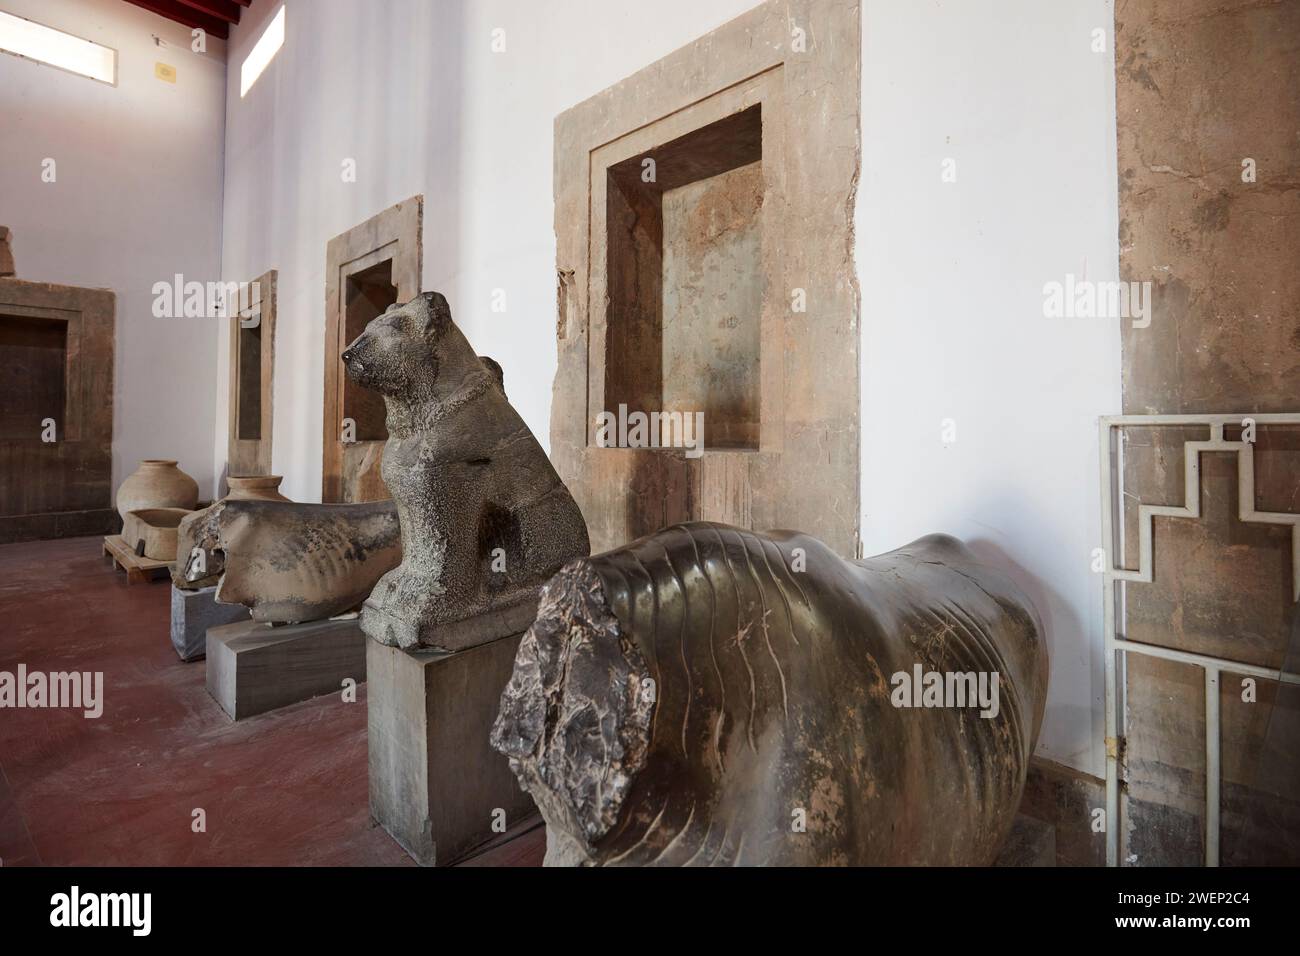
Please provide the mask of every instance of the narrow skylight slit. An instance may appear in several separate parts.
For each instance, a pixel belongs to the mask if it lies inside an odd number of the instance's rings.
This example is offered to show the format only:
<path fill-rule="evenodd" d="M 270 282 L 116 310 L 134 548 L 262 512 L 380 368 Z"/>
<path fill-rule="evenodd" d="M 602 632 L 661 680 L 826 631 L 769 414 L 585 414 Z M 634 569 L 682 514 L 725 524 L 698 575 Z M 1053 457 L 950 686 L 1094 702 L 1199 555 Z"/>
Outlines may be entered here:
<path fill-rule="evenodd" d="M 285 7 L 281 6 L 251 50 L 241 66 L 241 98 L 246 94 L 269 64 L 283 44 L 285 36 Z"/>

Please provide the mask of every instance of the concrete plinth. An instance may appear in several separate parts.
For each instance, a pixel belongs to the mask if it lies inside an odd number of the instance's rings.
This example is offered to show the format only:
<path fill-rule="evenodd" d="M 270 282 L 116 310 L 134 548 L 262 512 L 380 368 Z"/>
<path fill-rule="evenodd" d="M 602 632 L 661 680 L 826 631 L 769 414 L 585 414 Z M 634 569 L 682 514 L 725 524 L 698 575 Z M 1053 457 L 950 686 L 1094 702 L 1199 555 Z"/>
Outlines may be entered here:
<path fill-rule="evenodd" d="M 370 815 L 421 865 L 447 865 L 500 834 L 492 827 L 508 827 L 537 811 L 530 797 L 520 789 L 504 757 L 489 748 L 489 731 L 499 708 L 500 696 L 511 675 L 520 633 L 461 651 L 403 650 L 367 640 L 369 773 Z"/>
<path fill-rule="evenodd" d="M 173 585 L 171 593 L 171 612 L 170 635 L 174 648 L 182 661 L 191 662 L 203 657 L 206 652 L 206 632 L 212 628 L 249 619 L 249 610 L 242 605 L 218 604 L 215 600 L 216 586 L 192 590 L 182 590 Z"/>
<path fill-rule="evenodd" d="M 238 720 L 327 693 L 342 692 L 344 679 L 350 678 L 361 684 L 366 678 L 366 641 L 355 618 L 346 620 L 274 626 L 250 620 L 213 628 L 207 632 L 207 689 L 232 719 Z"/>

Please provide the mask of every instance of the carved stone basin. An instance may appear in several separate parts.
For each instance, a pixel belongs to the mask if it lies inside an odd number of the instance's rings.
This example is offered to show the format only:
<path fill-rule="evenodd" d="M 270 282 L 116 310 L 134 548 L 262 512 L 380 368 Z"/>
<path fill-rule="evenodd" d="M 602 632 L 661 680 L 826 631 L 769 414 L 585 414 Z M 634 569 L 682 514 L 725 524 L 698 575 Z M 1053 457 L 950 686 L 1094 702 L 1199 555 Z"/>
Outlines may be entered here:
<path fill-rule="evenodd" d="M 182 520 L 194 512 L 180 508 L 152 508 L 129 511 L 125 517 L 122 537 L 137 554 L 155 560 L 171 562 L 176 558 L 178 529 Z"/>

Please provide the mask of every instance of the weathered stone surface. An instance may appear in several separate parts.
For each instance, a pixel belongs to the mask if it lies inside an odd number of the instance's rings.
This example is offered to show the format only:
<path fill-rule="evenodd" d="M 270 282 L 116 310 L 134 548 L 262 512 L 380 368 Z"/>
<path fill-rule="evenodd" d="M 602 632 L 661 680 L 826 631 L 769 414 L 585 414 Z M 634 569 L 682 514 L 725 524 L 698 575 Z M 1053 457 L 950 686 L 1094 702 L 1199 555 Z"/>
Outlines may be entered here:
<path fill-rule="evenodd" d="M 1243 0 L 1116 4 L 1115 51 L 1121 279 L 1152 284 L 1150 326 L 1122 323 L 1123 411 L 1134 414 L 1297 412 L 1300 404 L 1300 154 L 1295 145 L 1300 116 L 1300 4 Z M 1283 528 L 1238 522 L 1236 461 L 1225 455 L 1202 455 L 1199 468 L 1204 514 L 1200 521 L 1155 520 L 1153 583 L 1125 587 L 1125 635 L 1132 640 L 1293 671 L 1300 648 L 1300 609 L 1290 591 L 1290 534 Z M 1205 850 L 1204 674 L 1197 666 L 1130 656 L 1128 663 L 1121 860 L 1136 865 L 1201 864 Z M 1257 701 L 1244 702 L 1240 680 L 1224 679 L 1221 718 L 1222 783 L 1220 863 L 1300 862 L 1300 777 L 1291 758 L 1284 779 L 1269 779 L 1271 742 L 1300 739 L 1300 711 L 1273 682 L 1259 681 Z M 1136 567 L 1136 515 L 1139 504 L 1183 504 L 1183 442 L 1206 438 L 1205 428 L 1126 428 L 1123 483 L 1128 567 Z M 1295 428 L 1260 426 L 1254 443 L 1255 505 L 1261 511 L 1295 512 L 1300 501 L 1300 442 Z"/>
<path fill-rule="evenodd" d="M 548 821 L 548 864 L 642 865 L 775 864 L 990 864 L 1003 845 L 1018 807 L 1046 698 L 1047 656 L 1036 611 L 1006 576 L 982 564 L 957 540 L 939 534 L 866 561 L 846 562 L 813 537 L 791 532 L 760 534 L 707 522 L 673 527 L 611 552 L 571 563 L 545 587 L 536 622 L 523 638 L 491 737 Z M 899 707 L 896 674 L 911 679 L 918 668 L 926 673 L 999 675 L 997 706 L 981 717 L 981 705 Z"/>
<path fill-rule="evenodd" d="M 220 567 L 217 601 L 247 605 L 255 622 L 293 623 L 325 619 L 357 608 L 383 573 L 396 566 L 402 555 L 397 513 L 391 501 L 352 505 L 325 505 L 259 500 L 225 500 L 182 524 L 176 566 L 190 586 L 211 579 L 214 564 Z M 193 551 L 196 547 L 203 552 L 202 567 Z"/>
<path fill-rule="evenodd" d="M 171 571 L 173 585 L 183 590 L 195 590 L 215 586 L 219 581 L 224 565 L 224 554 L 219 540 L 221 507 L 224 502 L 218 502 L 206 508 L 193 512 L 182 520 L 177 530 L 176 555 Z M 202 549 L 202 557 L 196 555 L 195 548 Z"/>
<path fill-rule="evenodd" d="M 535 606 L 538 588 L 567 561 L 590 551 L 583 517 L 536 440 L 503 394 L 499 368 L 477 356 L 453 321 L 446 300 L 439 293 L 425 293 L 376 317 L 342 355 L 349 378 L 384 395 L 388 436 L 381 473 L 400 514 L 403 550 L 402 564 L 379 580 L 362 610 L 363 631 L 383 644 L 402 647 L 435 646 L 454 651 L 508 634 L 527 624 Z M 450 628 L 457 623 L 480 617 L 501 621 L 498 629 Z"/>
<path fill-rule="evenodd" d="M 286 502 L 290 500 L 278 491 L 283 476 L 266 475 L 252 476 L 228 475 L 228 494 L 219 501 L 184 518 L 177 532 L 176 559 L 172 567 L 173 586 L 186 590 L 215 586 L 224 567 L 224 554 L 219 548 L 218 541 L 221 510 L 217 506 L 227 501 L 238 500 L 268 500 Z M 194 556 L 194 547 L 204 548 L 201 564 Z"/>

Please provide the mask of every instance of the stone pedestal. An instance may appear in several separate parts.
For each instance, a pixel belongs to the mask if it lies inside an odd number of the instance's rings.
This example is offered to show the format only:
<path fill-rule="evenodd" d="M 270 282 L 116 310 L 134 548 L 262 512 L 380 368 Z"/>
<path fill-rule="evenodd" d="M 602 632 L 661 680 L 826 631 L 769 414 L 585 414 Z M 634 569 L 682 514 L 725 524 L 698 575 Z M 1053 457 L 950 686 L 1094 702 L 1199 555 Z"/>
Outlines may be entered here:
<path fill-rule="evenodd" d="M 328 620 L 289 625 L 274 626 L 250 620 L 213 628 L 207 632 L 207 690 L 234 721 L 328 693 L 342 693 L 344 679 L 351 678 L 359 684 L 366 679 L 366 641 L 355 618 L 336 621 Z"/>
<path fill-rule="evenodd" d="M 499 708 L 500 696 L 511 675 L 521 632 L 461 651 L 403 650 L 367 640 L 370 815 L 421 865 L 447 865 L 500 834 L 492 826 L 509 827 L 536 811 L 531 797 L 520 789 L 504 757 L 489 747 L 489 731 Z"/>
<path fill-rule="evenodd" d="M 215 601 L 216 586 L 192 590 L 182 590 L 173 585 L 171 592 L 171 615 L 170 632 L 172 644 L 181 660 L 188 662 L 203 658 L 206 652 L 206 632 L 211 628 L 250 619 L 248 609 L 241 605 L 219 604 Z"/>

